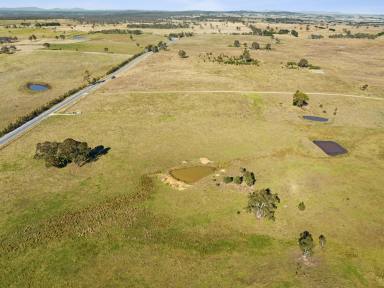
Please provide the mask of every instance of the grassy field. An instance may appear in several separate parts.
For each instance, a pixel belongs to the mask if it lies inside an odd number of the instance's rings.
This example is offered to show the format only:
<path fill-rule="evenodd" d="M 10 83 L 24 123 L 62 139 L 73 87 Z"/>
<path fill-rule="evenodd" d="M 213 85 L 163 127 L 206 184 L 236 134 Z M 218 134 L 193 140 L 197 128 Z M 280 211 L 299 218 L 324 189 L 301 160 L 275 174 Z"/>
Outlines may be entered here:
<path fill-rule="evenodd" d="M 382 287 L 384 283 L 384 270 L 382 266 L 384 237 L 382 210 L 384 180 L 380 177 L 384 168 L 384 101 L 333 96 L 310 96 L 310 106 L 303 109 L 292 107 L 292 93 L 273 95 L 234 92 L 238 90 L 247 90 L 335 92 L 383 97 L 381 71 L 377 61 L 382 55 L 379 40 L 370 41 L 324 40 L 319 48 L 318 42 L 302 39 L 285 38 L 270 51 L 250 52 L 263 63 L 258 67 L 223 65 L 203 62 L 197 55 L 208 52 L 238 55 L 243 49 L 228 47 L 234 40 L 268 42 L 269 38 L 241 36 L 200 35 L 189 39 L 182 39 L 167 51 L 154 55 L 67 110 L 83 112 L 79 117 L 51 117 L 26 135 L 0 151 L 0 287 L 307 287 Z M 276 213 L 276 221 L 259 220 L 245 212 L 248 193 L 231 185 L 216 186 L 213 176 L 206 178 L 184 191 L 179 191 L 161 182 L 156 175 L 178 166 L 195 165 L 200 157 L 208 157 L 217 168 L 227 170 L 223 175 L 235 175 L 242 166 L 256 173 L 256 189 L 270 188 L 282 198 Z M 82 167 L 71 165 L 63 169 L 45 168 L 44 163 L 33 159 L 36 143 L 46 141 L 61 141 L 68 137 L 111 148 L 109 153 L 96 162 Z M 302 260 L 297 240 L 303 230 L 309 230 L 316 240 L 321 233 L 329 240 L 323 251 L 318 244 L 309 263 Z M 317 139 L 337 141 L 350 151 L 346 156 L 329 158 L 310 142 Z M 306 70 L 288 70 L 280 64 L 304 57 L 322 68 L 325 74 L 314 74 Z M 317 124 L 302 120 L 301 116 L 310 114 L 330 117 L 328 124 Z M 178 90 L 234 90 L 230 93 L 170 92 Z M 190 57 L 182 60 L 177 55 L 178 49 L 184 49 Z M 360 83 L 369 83 L 368 92 L 359 91 Z M 296 208 L 301 200 L 307 205 L 305 212 Z M 370 69 L 356 69 L 364 65 Z M 154 91 L 146 94 L 139 91 Z"/>
<path fill-rule="evenodd" d="M 103 34 L 99 33 L 97 34 L 92 34 L 85 36 L 88 41 L 66 44 L 55 44 L 51 45 L 50 49 L 56 50 L 60 49 L 63 50 L 67 50 L 85 52 L 105 52 L 103 48 L 108 48 L 108 52 L 111 53 L 128 54 L 132 55 L 138 53 L 144 49 L 147 45 L 152 44 L 156 44 L 161 41 L 166 41 L 166 37 L 162 36 L 150 34 L 146 34 L 134 36 L 132 40 L 128 34 L 120 35 L 122 34 Z"/>
<path fill-rule="evenodd" d="M 0 84 L 2 88 L 0 94 L 0 99 L 2 103 L 0 110 L 0 129 L 5 127 L 9 123 L 39 107 L 53 99 L 60 96 L 71 89 L 76 88 L 84 84 L 84 79 L 85 71 L 88 70 L 91 74 L 93 78 L 105 74 L 105 72 L 128 58 L 126 55 L 98 54 L 86 54 L 78 52 L 65 51 L 32 51 L 30 52 L 22 52 L 11 55 L 0 55 Z M 48 83 L 52 88 L 44 92 L 31 92 L 26 87 L 27 83 L 39 82 Z"/>

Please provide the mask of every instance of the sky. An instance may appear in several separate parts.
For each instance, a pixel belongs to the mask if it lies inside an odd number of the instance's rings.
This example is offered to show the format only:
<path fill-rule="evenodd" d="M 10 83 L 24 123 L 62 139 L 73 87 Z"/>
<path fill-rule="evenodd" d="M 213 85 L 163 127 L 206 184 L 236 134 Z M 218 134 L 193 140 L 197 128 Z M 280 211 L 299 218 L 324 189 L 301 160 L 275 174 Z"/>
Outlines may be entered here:
<path fill-rule="evenodd" d="M 29 7 L 52 8 L 74 8 L 97 9 L 113 9 L 126 10 L 130 9 L 149 10 L 212 10 L 216 11 L 245 10 L 263 11 L 267 10 L 292 11 L 308 11 L 331 12 L 358 13 L 384 14 L 384 0 L 140 0 L 66 0 L 0 0 L 0 7 Z"/>

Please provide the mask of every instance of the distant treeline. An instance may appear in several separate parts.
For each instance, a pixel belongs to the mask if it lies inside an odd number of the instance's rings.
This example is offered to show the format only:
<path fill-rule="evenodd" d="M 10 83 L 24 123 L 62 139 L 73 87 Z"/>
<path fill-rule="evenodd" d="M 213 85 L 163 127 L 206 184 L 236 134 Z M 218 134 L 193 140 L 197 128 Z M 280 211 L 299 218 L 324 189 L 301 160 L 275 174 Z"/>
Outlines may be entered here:
<path fill-rule="evenodd" d="M 381 32 L 377 34 L 361 33 L 357 33 L 353 34 L 349 32 L 350 33 L 342 34 L 337 34 L 329 35 L 329 38 L 333 38 L 333 39 L 337 38 L 354 39 L 375 39 L 379 37 L 384 35 L 384 32 Z"/>
<path fill-rule="evenodd" d="M 122 34 L 135 35 L 139 35 L 143 34 L 143 31 L 139 30 L 130 30 L 112 29 L 110 29 L 108 30 L 93 31 L 89 33 L 91 34 L 95 34 L 99 33 L 104 34 Z"/>
<path fill-rule="evenodd" d="M 148 24 L 150 23 L 143 23 L 139 24 L 135 23 L 137 24 L 128 24 L 127 27 L 130 28 L 140 28 L 145 29 L 149 28 L 156 29 L 175 29 L 184 28 L 188 28 L 191 26 L 187 23 L 177 23 L 179 24 L 171 23 L 154 23 Z"/>
<path fill-rule="evenodd" d="M 275 34 L 281 34 L 279 35 L 287 34 L 292 34 L 293 36 L 298 37 L 298 32 L 294 30 L 290 30 L 284 29 L 275 30 L 274 28 L 260 29 L 253 25 L 249 25 L 249 27 L 252 31 L 253 36 L 254 35 L 265 36 L 272 36 Z"/>
<path fill-rule="evenodd" d="M 44 22 L 42 23 L 36 23 L 35 26 L 38 27 L 49 27 L 56 26 L 60 26 L 62 25 L 58 22 Z"/>
<path fill-rule="evenodd" d="M 192 32 L 182 32 L 178 33 L 171 33 L 168 35 L 168 39 L 176 38 L 191 37 L 194 35 Z"/>

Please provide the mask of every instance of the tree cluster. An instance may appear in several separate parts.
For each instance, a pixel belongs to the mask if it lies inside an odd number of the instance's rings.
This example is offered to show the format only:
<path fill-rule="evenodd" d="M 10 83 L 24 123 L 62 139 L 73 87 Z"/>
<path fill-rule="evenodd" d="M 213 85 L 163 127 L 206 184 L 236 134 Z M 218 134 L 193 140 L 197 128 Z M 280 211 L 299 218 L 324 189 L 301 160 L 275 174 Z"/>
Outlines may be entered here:
<path fill-rule="evenodd" d="M 232 56 L 228 56 L 222 53 L 217 56 L 213 55 L 213 53 L 199 54 L 201 55 L 198 56 L 202 58 L 204 62 L 209 62 L 222 64 L 237 65 L 254 65 L 258 66 L 259 65 L 259 61 L 255 59 L 252 58 L 248 49 L 244 49 L 243 53 L 239 56 L 238 57 Z"/>
<path fill-rule="evenodd" d="M 250 171 L 248 171 L 244 168 L 241 168 L 240 170 L 241 176 L 227 176 L 223 177 L 223 182 L 226 184 L 232 183 L 240 185 L 243 183 L 250 187 L 256 184 L 256 178 L 254 172 Z"/>
<path fill-rule="evenodd" d="M 190 27 L 191 26 L 187 23 L 173 23 L 169 22 L 167 23 L 148 23 L 132 24 L 128 24 L 127 27 L 129 28 L 133 28 L 152 29 L 178 29 L 182 28 L 186 29 Z"/>
<path fill-rule="evenodd" d="M 2 46 L 0 49 L 0 54 L 13 54 L 15 53 L 17 49 L 16 46 L 12 45 L 10 46 Z"/>
<path fill-rule="evenodd" d="M 298 61 L 300 62 L 296 62 L 292 61 L 287 62 L 286 67 L 289 69 L 309 68 L 310 69 L 321 69 L 321 67 L 310 64 L 308 60 L 304 58 L 303 58 Z"/>
<path fill-rule="evenodd" d="M 298 241 L 299 246 L 302 252 L 304 257 L 309 257 L 313 254 L 313 250 L 315 246 L 314 240 L 311 233 L 307 231 L 301 232 Z M 319 240 L 319 244 L 321 248 L 324 248 L 326 244 L 326 237 L 322 234 L 321 234 L 318 239 Z"/>
<path fill-rule="evenodd" d="M 143 31 L 139 30 L 133 30 L 115 29 L 110 29 L 108 30 L 93 31 L 89 33 L 91 34 L 99 34 L 97 33 L 106 34 L 119 34 L 136 35 L 142 35 L 143 33 Z"/>
<path fill-rule="evenodd" d="M 194 35 L 193 32 L 182 32 L 178 33 L 171 33 L 168 35 L 168 39 L 171 40 L 175 38 L 193 37 L 192 36 Z"/>
<path fill-rule="evenodd" d="M 92 150 L 86 142 L 80 142 L 70 138 L 69 138 L 61 142 L 50 142 L 38 143 L 36 146 L 36 150 L 34 158 L 39 159 L 45 160 L 46 167 L 51 167 L 62 168 L 73 162 L 79 166 L 81 166 L 88 162 L 96 160 L 100 155 L 104 155 L 108 152 L 109 148 L 104 148 L 104 146 L 98 146 Z"/>

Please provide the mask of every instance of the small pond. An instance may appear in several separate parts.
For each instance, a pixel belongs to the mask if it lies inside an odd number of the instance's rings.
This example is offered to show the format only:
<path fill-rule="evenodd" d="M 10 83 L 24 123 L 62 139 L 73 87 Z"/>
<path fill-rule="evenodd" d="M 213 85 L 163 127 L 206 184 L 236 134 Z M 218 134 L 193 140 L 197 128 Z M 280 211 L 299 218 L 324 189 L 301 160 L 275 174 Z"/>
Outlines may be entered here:
<path fill-rule="evenodd" d="M 337 143 L 332 141 L 322 141 L 316 140 L 312 142 L 316 145 L 328 155 L 333 156 L 335 156 L 345 154 L 348 152 L 346 149 Z"/>
<path fill-rule="evenodd" d="M 312 121 L 323 122 L 328 122 L 328 119 L 326 118 L 315 116 L 303 116 L 303 119 Z"/>
<path fill-rule="evenodd" d="M 82 40 L 86 40 L 86 37 L 80 35 L 76 35 L 71 38 L 74 40 L 80 40 L 78 41 Z"/>
<path fill-rule="evenodd" d="M 206 177 L 211 174 L 216 170 L 214 167 L 206 166 L 197 166 L 193 167 L 190 167 L 174 169 L 175 170 L 170 171 L 170 175 L 177 180 L 188 184 L 192 184 Z"/>
<path fill-rule="evenodd" d="M 35 92 L 42 92 L 48 90 L 50 88 L 49 85 L 45 84 L 41 84 L 30 83 L 26 85 L 28 86 L 26 87 L 30 90 L 31 90 Z"/>

